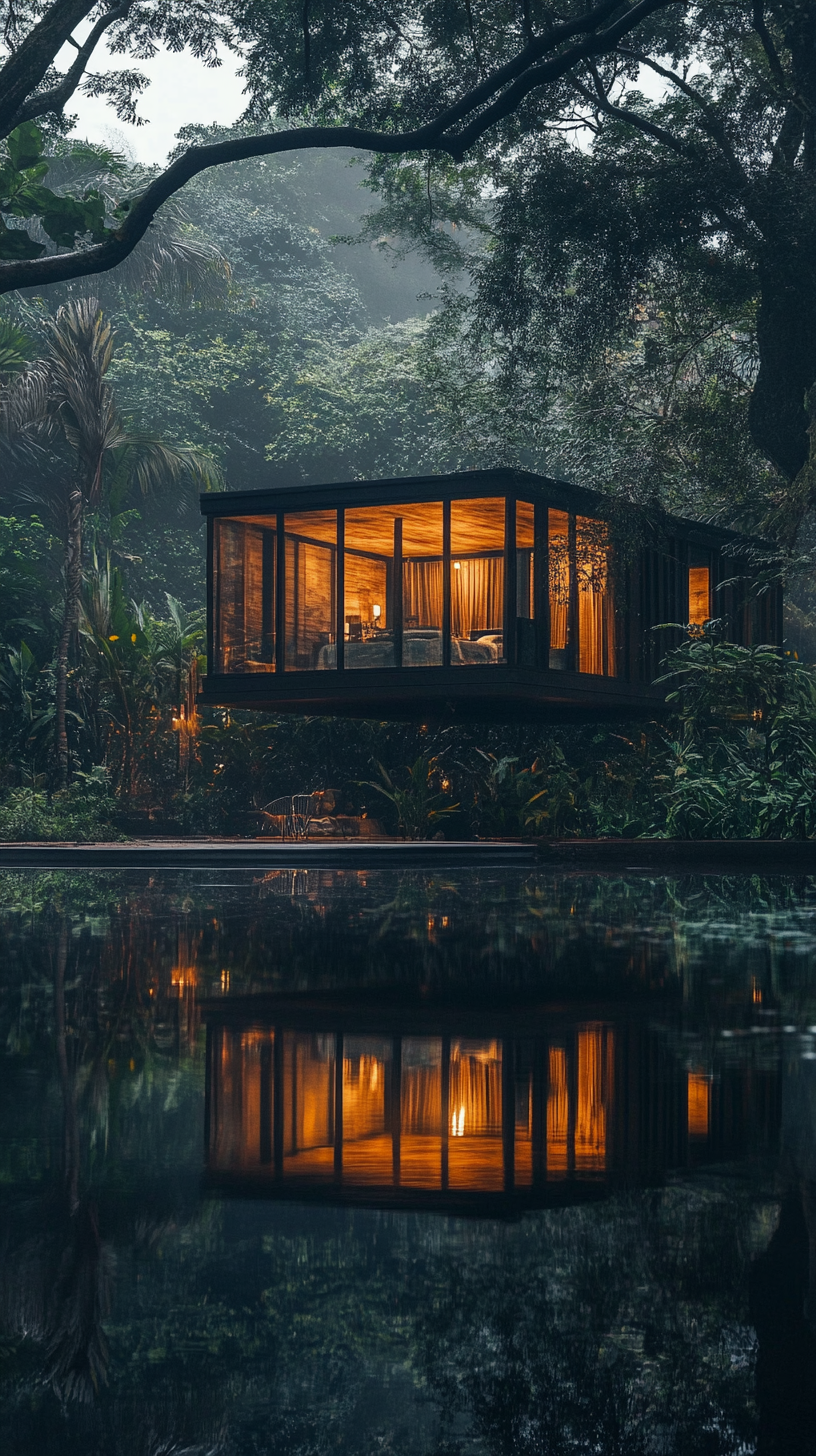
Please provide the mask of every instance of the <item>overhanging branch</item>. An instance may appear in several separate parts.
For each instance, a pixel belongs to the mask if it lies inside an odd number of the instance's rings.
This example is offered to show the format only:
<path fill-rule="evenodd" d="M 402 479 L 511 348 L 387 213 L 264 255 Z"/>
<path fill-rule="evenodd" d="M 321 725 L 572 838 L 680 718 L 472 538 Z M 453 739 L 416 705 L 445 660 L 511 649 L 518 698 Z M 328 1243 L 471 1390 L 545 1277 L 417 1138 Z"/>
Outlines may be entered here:
<path fill-rule="evenodd" d="M 123 261 L 145 235 L 159 208 L 197 174 L 224 163 L 312 148 L 350 148 L 391 155 L 431 151 L 443 152 L 458 162 L 478 139 L 517 109 L 527 95 L 558 80 L 583 61 L 608 53 L 649 15 L 685 0 L 640 0 L 621 11 L 621 0 L 602 0 L 596 8 L 529 41 L 511 61 L 498 68 L 430 122 L 406 132 L 384 132 L 356 126 L 324 126 L 306 127 L 189 148 L 152 182 L 132 205 L 117 231 L 104 242 L 44 258 L 0 263 L 0 293 L 61 282 L 110 270 Z M 71 0 L 64 0 L 54 9 L 70 10 Z"/>

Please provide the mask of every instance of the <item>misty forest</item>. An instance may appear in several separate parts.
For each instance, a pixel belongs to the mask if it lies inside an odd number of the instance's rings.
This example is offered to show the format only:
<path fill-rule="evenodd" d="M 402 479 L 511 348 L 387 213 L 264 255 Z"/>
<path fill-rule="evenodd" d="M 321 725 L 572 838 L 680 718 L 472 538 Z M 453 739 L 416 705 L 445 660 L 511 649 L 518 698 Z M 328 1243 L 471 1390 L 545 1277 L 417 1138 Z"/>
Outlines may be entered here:
<path fill-rule="evenodd" d="M 0 77 L 0 453 L 0 835 L 6 839 L 99 839 L 144 832 L 257 835 L 264 805 L 281 795 L 319 791 L 343 814 L 370 817 L 388 834 L 810 838 L 816 823 L 816 599 L 813 520 L 816 399 L 816 13 L 806 0 L 696 5 L 647 0 L 633 6 L 451 5 L 288 4 L 9 4 Z M 656 637 L 666 703 L 644 717 L 565 728 L 538 720 L 456 724 L 441 717 L 351 720 L 197 705 L 205 658 L 205 532 L 197 509 L 200 492 L 494 469 L 509 465 L 588 487 L 629 508 L 626 531 L 658 530 L 667 513 L 737 529 L 749 543 L 754 595 L 785 589 L 784 644 L 732 642 L 715 598 L 706 622 Z M 242 56 L 246 111 L 232 128 L 185 126 L 164 169 L 135 164 L 125 141 L 148 79 L 138 66 L 156 49 L 190 48 L 213 69 L 225 48 Z M 72 96 L 107 97 L 121 147 L 84 140 L 73 125 Z M 79 23 L 92 24 L 67 71 L 54 60 Z M 103 43 L 131 67 L 104 71 Z"/>

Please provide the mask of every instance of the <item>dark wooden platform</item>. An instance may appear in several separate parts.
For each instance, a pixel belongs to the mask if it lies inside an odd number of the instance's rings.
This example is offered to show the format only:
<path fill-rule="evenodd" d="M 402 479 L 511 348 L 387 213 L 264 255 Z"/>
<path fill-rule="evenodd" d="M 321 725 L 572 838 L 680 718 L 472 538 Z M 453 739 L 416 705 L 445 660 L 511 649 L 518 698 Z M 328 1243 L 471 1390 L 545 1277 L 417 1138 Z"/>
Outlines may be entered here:
<path fill-rule="evenodd" d="M 416 868 L 433 871 L 460 868 L 533 868 L 538 860 L 535 845 L 518 842 L 464 841 L 418 841 L 386 840 L 282 842 L 268 839 L 242 840 L 217 839 L 195 840 L 152 839 L 113 843 L 0 843 L 0 869 L 93 868 L 124 869 L 140 868 L 255 869 L 333 869 L 349 871 Z"/>
<path fill-rule="evenodd" d="M 304 869 L 353 871 L 396 870 L 510 869 L 619 875 L 644 874 L 755 874 L 816 875 L 816 840 L 757 840 L 580 839 L 535 841 L 483 840 L 478 841 L 328 840 L 293 842 L 268 839 L 195 839 L 145 838 L 119 842 L 79 843 L 0 843 L 0 869 L 183 869 Z"/>

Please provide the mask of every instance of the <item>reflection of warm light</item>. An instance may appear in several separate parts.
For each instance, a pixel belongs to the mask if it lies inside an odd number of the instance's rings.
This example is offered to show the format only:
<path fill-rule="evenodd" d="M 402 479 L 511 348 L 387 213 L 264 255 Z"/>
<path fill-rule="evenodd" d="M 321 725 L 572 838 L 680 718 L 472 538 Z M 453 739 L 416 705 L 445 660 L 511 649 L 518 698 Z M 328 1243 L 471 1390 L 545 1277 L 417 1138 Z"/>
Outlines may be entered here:
<path fill-rule="evenodd" d="M 755 978 L 752 981 L 752 998 L 753 1004 L 757 1005 L 762 1004 L 763 997 L 763 993 Z"/>
<path fill-rule="evenodd" d="M 566 1054 L 564 1047 L 549 1047 L 549 1079 L 547 1103 L 547 1141 L 546 1146 L 547 1170 L 549 1175 L 565 1175 L 567 1168 L 568 1102 Z"/>
<path fill-rule="evenodd" d="M 688 1105 L 687 1120 L 688 1134 L 690 1138 L 707 1138 L 710 1130 L 711 1081 L 703 1074 L 688 1072 Z"/>
<path fill-rule="evenodd" d="M 612 1032 L 597 1027 L 579 1032 L 577 1049 L 578 1097 L 575 1136 L 575 1168 L 600 1169 L 605 1166 L 606 1148 L 606 1126 L 607 1104 L 610 1088 L 610 1055 L 612 1048 Z"/>
<path fill-rule="evenodd" d="M 177 966 L 172 969 L 171 974 L 171 984 L 177 991 L 179 997 L 183 996 L 185 989 L 192 988 L 196 986 L 197 979 L 194 967 L 189 967 Z"/>
<path fill-rule="evenodd" d="M 230 985 L 230 972 L 227 968 L 221 970 L 221 987 L 222 993 L 226 993 L 229 989 Z"/>
<path fill-rule="evenodd" d="M 464 1135 L 465 1116 L 465 1107 L 461 1105 L 458 1111 L 454 1110 L 451 1126 L 451 1135 L 455 1137 Z"/>

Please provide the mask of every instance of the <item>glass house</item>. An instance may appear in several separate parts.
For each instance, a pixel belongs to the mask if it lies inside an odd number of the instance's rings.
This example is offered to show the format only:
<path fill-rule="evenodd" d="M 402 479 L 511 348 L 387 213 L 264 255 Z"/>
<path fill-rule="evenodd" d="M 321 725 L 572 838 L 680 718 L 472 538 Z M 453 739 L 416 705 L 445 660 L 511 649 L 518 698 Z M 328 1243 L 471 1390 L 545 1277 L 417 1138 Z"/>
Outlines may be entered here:
<path fill-rule="evenodd" d="M 781 592 L 754 593 L 734 533 L 670 517 L 645 535 L 640 518 L 632 512 L 632 543 L 623 551 L 613 545 L 626 537 L 627 521 L 617 506 L 613 525 L 608 497 L 524 471 L 496 470 L 418 478 L 292 487 L 203 496 L 200 504 L 208 525 L 208 671 L 202 689 L 203 703 L 298 712 L 403 717 L 434 713 L 497 717 L 507 710 L 559 718 L 606 716 L 647 709 L 663 700 L 655 679 L 672 634 L 652 631 L 657 625 L 723 619 L 730 641 L 781 643 Z"/>

